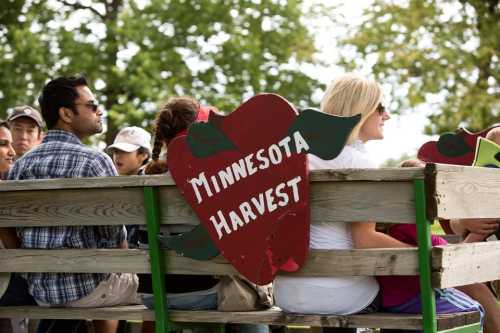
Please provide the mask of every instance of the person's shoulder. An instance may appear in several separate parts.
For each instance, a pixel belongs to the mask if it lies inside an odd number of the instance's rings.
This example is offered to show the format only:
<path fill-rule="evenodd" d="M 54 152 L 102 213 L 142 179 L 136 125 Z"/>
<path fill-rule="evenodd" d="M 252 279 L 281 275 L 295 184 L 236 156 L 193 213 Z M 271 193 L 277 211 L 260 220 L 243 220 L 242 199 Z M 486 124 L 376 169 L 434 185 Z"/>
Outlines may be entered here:
<path fill-rule="evenodd" d="M 346 164 L 346 168 L 377 168 L 373 162 L 370 157 L 370 155 L 366 149 L 364 144 L 359 141 L 357 141 L 352 144 L 346 145 L 344 149 L 339 157 L 343 158 L 343 162 Z"/>
<path fill-rule="evenodd" d="M 334 169 L 347 169 L 370 168 L 376 168 L 375 164 L 371 160 L 369 155 L 360 148 L 355 145 L 346 145 L 338 156 L 331 160 L 324 160 L 314 155 L 310 154 L 308 155 L 309 163 L 309 170 Z"/>
<path fill-rule="evenodd" d="M 113 163 L 111 159 L 106 153 L 102 152 L 90 147 L 85 146 L 81 146 L 80 149 L 80 153 L 88 157 L 89 161 L 90 162 L 100 164 L 109 164 L 113 165 Z"/>
<path fill-rule="evenodd" d="M 95 174 L 94 176 L 116 176 L 117 174 L 114 164 L 112 160 L 108 155 L 103 152 L 98 151 L 90 147 L 84 147 L 84 151 L 86 155 L 87 165 L 92 169 Z"/>

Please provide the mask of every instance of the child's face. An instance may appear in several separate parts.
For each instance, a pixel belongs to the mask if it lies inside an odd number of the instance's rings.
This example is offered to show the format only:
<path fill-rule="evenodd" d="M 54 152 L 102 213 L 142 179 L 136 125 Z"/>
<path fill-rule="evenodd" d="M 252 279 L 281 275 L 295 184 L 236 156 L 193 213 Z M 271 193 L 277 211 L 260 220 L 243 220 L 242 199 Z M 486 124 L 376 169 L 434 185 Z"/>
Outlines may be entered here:
<path fill-rule="evenodd" d="M 120 175 L 137 175 L 138 172 L 143 163 L 147 158 L 147 154 L 142 154 L 137 151 L 129 152 L 122 151 L 117 149 L 113 150 L 113 160 Z"/>

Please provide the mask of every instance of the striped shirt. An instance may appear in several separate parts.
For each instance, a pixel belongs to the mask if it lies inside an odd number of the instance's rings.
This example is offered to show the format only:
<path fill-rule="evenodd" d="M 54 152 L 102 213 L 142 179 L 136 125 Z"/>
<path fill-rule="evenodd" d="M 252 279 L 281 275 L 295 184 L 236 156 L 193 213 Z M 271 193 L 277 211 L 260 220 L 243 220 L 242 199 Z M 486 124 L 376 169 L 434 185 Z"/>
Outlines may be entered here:
<path fill-rule="evenodd" d="M 60 130 L 50 130 L 41 144 L 28 152 L 15 162 L 8 176 L 8 180 L 20 180 L 37 179 L 117 176 L 117 172 L 111 160 L 107 155 L 84 146 L 74 134 Z M 36 227 L 18 228 L 17 232 L 20 239 L 22 248 L 51 249 L 76 248 L 116 248 L 126 237 L 125 227 L 109 226 L 57 226 L 55 227 Z M 36 300 L 47 304 L 60 305 L 83 298 L 92 292 L 102 280 L 107 278 L 109 274 L 85 273 L 27 273 L 27 278 L 30 292 Z"/>

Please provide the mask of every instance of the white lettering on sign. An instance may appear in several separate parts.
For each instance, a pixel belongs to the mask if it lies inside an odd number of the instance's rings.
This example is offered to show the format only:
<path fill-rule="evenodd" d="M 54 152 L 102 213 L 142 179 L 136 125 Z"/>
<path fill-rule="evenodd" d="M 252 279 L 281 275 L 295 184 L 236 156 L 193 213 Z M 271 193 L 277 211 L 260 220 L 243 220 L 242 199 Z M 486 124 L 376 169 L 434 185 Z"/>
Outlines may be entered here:
<path fill-rule="evenodd" d="M 272 144 L 266 149 L 260 149 L 254 154 L 252 153 L 226 167 L 225 169 L 219 171 L 215 174 L 207 177 L 203 171 L 197 177 L 193 178 L 189 181 L 195 194 L 198 204 L 202 203 L 204 197 L 211 197 L 241 180 L 255 174 L 260 170 L 264 170 L 268 168 L 272 165 L 277 165 L 283 162 L 287 158 L 292 157 L 292 151 L 291 142 L 293 141 L 294 152 L 298 154 L 309 152 L 309 147 L 306 141 L 302 136 L 299 131 L 295 131 L 291 136 L 287 136 L 276 144 Z M 280 188 L 280 192 L 275 194 L 277 197 L 284 198 Z M 274 208 L 275 204 L 269 202 L 267 208 Z M 294 199 L 299 193 L 293 193 Z M 278 206 L 283 201 L 278 201 Z M 293 184 L 286 184 L 293 187 Z M 234 222 L 239 225 L 238 221 Z M 262 204 L 257 207 L 262 207 Z"/>
<path fill-rule="evenodd" d="M 191 184 L 195 193 L 198 203 L 201 203 L 202 199 L 201 200 L 201 195 L 199 191 L 198 187 L 203 185 L 205 189 L 208 196 L 209 198 L 213 195 L 211 191 L 206 178 L 204 172 L 201 172 L 198 177 L 199 178 L 193 178 L 189 181 Z"/>
<path fill-rule="evenodd" d="M 290 202 L 291 197 L 293 202 L 298 202 L 300 199 L 298 184 L 303 180 L 299 175 L 287 181 L 269 189 L 246 201 L 240 204 L 237 210 L 232 210 L 227 214 L 228 218 L 219 210 L 209 218 L 213 225 L 217 233 L 219 239 L 223 239 L 224 235 L 228 235 L 237 230 L 244 227 L 252 221 L 256 220 L 258 216 L 273 212 L 278 207 L 286 207 Z"/>

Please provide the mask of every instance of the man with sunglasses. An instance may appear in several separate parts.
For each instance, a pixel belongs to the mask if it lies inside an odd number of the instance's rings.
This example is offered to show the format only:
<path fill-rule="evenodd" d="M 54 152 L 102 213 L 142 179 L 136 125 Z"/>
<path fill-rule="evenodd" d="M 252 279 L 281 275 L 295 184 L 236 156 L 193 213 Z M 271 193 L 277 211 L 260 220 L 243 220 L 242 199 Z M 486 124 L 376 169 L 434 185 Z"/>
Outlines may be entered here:
<path fill-rule="evenodd" d="M 111 159 L 105 154 L 86 147 L 81 141 L 94 134 L 102 132 L 102 112 L 85 78 L 81 77 L 61 77 L 48 82 L 43 89 L 39 102 L 48 131 L 41 144 L 28 152 L 15 163 L 8 176 L 9 180 L 60 178 L 70 178 L 116 176 L 117 172 Z M 27 279 L 30 293 L 40 306 L 85 307 L 98 307 L 138 303 L 137 289 L 138 285 L 137 275 L 129 273 L 125 274 L 27 273 Z M 123 226 L 68 226 L 56 227 L 18 228 L 22 248 L 52 249 L 57 248 L 116 248 L 125 246 L 126 232 Z M 118 321 L 95 321 L 95 332 L 116 332 Z"/>

